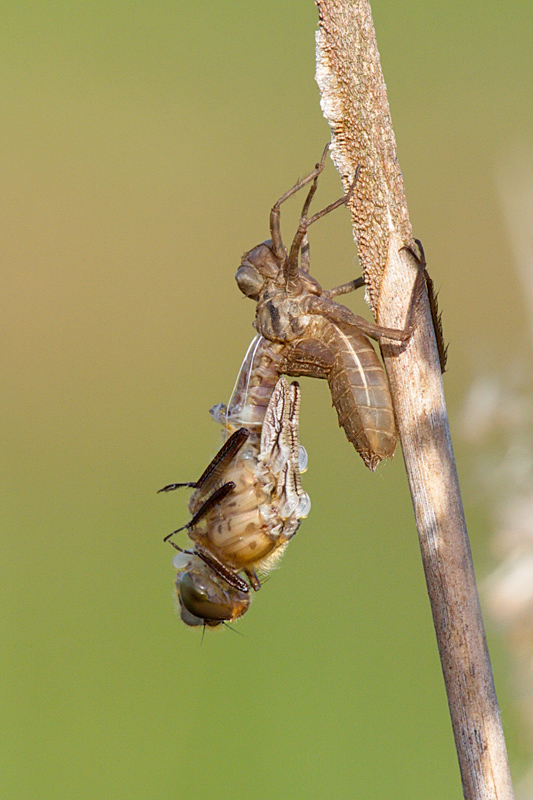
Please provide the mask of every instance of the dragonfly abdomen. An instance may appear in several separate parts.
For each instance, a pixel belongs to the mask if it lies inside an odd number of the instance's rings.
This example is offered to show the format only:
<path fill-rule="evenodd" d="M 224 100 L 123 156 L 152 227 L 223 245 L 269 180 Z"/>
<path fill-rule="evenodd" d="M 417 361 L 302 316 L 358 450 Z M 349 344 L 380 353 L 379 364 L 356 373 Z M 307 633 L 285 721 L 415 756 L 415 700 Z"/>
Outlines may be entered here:
<path fill-rule="evenodd" d="M 329 323 L 332 330 L 329 335 L 335 338 L 336 346 L 334 362 L 328 378 L 333 404 L 336 408 L 340 425 L 369 468 L 374 470 L 382 459 L 392 457 L 396 446 L 397 436 L 391 397 L 385 371 L 372 345 L 366 336 L 352 327 Z"/>
<path fill-rule="evenodd" d="M 382 459 L 393 456 L 397 438 L 391 397 L 384 369 L 368 337 L 354 327 L 332 322 L 318 315 L 305 331 L 305 336 L 287 345 L 284 351 L 281 368 L 287 375 L 327 378 L 340 425 L 369 468 L 374 470 Z"/>

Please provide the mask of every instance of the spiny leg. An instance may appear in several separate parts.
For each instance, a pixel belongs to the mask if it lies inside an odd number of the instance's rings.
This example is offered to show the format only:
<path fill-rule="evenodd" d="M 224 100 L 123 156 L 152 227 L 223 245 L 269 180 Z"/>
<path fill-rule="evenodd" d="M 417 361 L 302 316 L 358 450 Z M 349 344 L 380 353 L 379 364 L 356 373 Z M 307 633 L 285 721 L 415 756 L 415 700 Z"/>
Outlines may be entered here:
<path fill-rule="evenodd" d="M 211 485 L 215 485 L 247 440 L 250 434 L 246 428 L 242 427 L 235 431 L 223 445 L 197 482 L 197 488 L 202 488 L 206 489 Z"/>
<path fill-rule="evenodd" d="M 249 594 L 249 586 L 235 571 L 228 567 L 216 556 L 211 552 L 205 550 L 197 545 L 195 553 L 201 559 L 212 569 L 230 585 L 239 591 Z"/>
<path fill-rule="evenodd" d="M 193 516 L 189 523 L 184 527 L 191 528 L 196 526 L 201 519 L 206 516 L 209 511 L 223 500 L 235 489 L 236 485 L 233 481 L 229 481 L 217 489 L 210 495 Z"/>
<path fill-rule="evenodd" d="M 229 465 L 235 456 L 239 451 L 249 436 L 249 431 L 245 428 L 240 428 L 226 441 L 197 481 L 193 483 L 176 483 L 168 485 L 157 491 L 159 493 L 172 491 L 178 488 L 184 487 L 195 488 L 208 488 L 209 485 L 214 485 Z"/>
<path fill-rule="evenodd" d="M 195 526 L 213 507 L 219 503 L 229 494 L 235 489 L 236 484 L 232 481 L 230 481 L 214 491 L 202 505 L 187 524 L 176 530 L 164 537 L 164 541 L 168 541 L 175 534 L 184 530 L 189 530 Z"/>
<path fill-rule="evenodd" d="M 427 290 L 431 316 L 435 333 L 441 371 L 443 373 L 445 372 L 447 359 L 448 345 L 445 345 L 442 322 L 442 312 L 438 309 L 437 294 L 434 288 L 434 284 L 427 270 L 427 264 L 423 245 L 419 239 L 414 239 L 419 251 L 419 255 L 410 247 L 406 246 L 402 249 L 408 250 L 423 270 Z"/>
<path fill-rule="evenodd" d="M 413 288 L 408 309 L 406 325 L 403 329 L 388 328 L 369 321 L 355 314 L 345 306 L 334 301 L 325 293 L 319 297 L 310 297 L 306 307 L 306 313 L 321 315 L 333 322 L 354 326 L 368 336 L 378 341 L 385 337 L 397 341 L 408 341 L 416 326 L 415 317 L 419 299 L 425 283 L 424 270 L 421 264 Z"/>
<path fill-rule="evenodd" d="M 249 593 L 249 585 L 233 571 L 225 566 L 222 562 L 210 553 L 208 553 L 199 548 L 193 551 L 181 548 L 169 539 L 170 535 L 165 537 L 164 541 L 168 541 L 174 549 L 184 554 L 198 557 L 230 585 L 237 590 L 245 593 Z"/>
<path fill-rule="evenodd" d="M 157 493 L 168 492 L 181 488 L 185 487 L 192 488 L 196 488 L 197 486 L 196 482 L 187 482 L 185 483 L 175 483 L 167 485 L 158 490 L 157 489 Z"/>

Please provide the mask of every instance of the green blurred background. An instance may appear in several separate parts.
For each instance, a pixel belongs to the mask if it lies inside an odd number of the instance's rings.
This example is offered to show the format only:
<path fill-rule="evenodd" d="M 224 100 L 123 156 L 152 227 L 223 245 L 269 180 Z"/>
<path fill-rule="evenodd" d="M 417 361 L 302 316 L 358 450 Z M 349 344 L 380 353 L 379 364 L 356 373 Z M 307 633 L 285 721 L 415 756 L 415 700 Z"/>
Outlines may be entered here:
<path fill-rule="evenodd" d="M 172 553 L 161 537 L 187 520 L 187 495 L 155 495 L 168 481 L 196 479 L 219 444 L 219 431 L 207 414 L 210 405 L 227 399 L 252 332 L 253 304 L 239 295 L 233 277 L 242 252 L 267 237 L 269 205 L 316 161 L 329 137 L 314 80 L 316 10 L 312 1 L 236 2 L 6 2 L 0 8 L 2 75 L 0 236 L 2 253 L 2 540 L 3 544 L 2 729 L 0 796 L 6 800 L 220 798 L 460 798 L 462 792 L 401 454 L 371 476 L 339 430 L 325 383 L 303 380 L 302 438 L 311 462 L 303 484 L 314 502 L 311 515 L 235 635 L 225 629 L 205 636 L 182 625 L 174 611 Z M 531 2 L 375 2 L 372 6 L 415 236 L 421 237 L 440 296 L 451 359 L 445 381 L 477 572 L 481 578 L 491 569 L 489 517 L 459 425 L 464 398 L 481 363 L 497 368 L 525 344 L 525 311 L 497 187 L 501 167 L 533 137 Z M 313 272 L 326 288 L 359 274 L 348 216 L 341 210 L 312 229 Z M 488 620 L 489 640 L 514 774 L 519 777 L 529 758 L 517 714 L 504 640 Z M 325 204 L 342 193 L 339 177 L 329 162 L 316 204 Z M 291 232 L 297 208 L 284 214 L 285 230 Z M 362 298 L 353 298 L 351 308 L 368 315 Z"/>

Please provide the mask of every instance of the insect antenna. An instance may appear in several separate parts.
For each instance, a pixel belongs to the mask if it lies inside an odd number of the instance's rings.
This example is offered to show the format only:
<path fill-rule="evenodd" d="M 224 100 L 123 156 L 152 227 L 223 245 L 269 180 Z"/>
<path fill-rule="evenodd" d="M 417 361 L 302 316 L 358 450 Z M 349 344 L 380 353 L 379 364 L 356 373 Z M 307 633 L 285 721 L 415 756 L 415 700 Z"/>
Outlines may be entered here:
<path fill-rule="evenodd" d="M 245 634 L 228 624 L 227 622 L 223 621 L 223 623 L 222 623 L 224 626 L 225 627 L 234 633 L 239 634 L 237 635 L 245 636 Z"/>

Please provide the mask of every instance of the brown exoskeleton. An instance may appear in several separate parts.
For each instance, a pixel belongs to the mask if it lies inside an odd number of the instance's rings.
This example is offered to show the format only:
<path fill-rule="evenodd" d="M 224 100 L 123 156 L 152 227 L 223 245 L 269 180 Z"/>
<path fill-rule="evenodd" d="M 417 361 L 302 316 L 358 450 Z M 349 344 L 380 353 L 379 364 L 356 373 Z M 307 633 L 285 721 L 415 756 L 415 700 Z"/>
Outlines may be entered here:
<path fill-rule="evenodd" d="M 299 445 L 298 430 L 300 391 L 296 381 L 289 386 L 284 378 L 278 378 L 278 369 L 257 336 L 245 359 L 229 409 L 218 405 L 210 413 L 232 433 L 197 482 L 192 484 L 172 484 L 159 491 L 168 491 L 182 485 L 195 488 L 188 505 L 193 518 L 184 528 L 194 543 L 193 550 L 183 550 L 170 540 L 177 530 L 165 538 L 179 551 L 173 562 L 178 572 L 176 586 L 183 621 L 190 626 L 202 625 L 212 627 L 235 620 L 247 611 L 250 603 L 250 586 L 257 591 L 261 585 L 256 570 L 263 574 L 273 567 L 309 510 L 311 501 L 301 487 L 300 470 L 304 468 L 305 452 Z"/>
<path fill-rule="evenodd" d="M 391 396 L 385 371 L 368 337 L 379 340 L 383 337 L 403 342 L 408 340 L 413 330 L 414 310 L 421 283 L 417 279 L 406 328 L 402 330 L 385 328 L 354 314 L 333 299 L 365 284 L 360 278 L 327 291 L 309 273 L 309 259 L 307 232 L 310 225 L 347 201 L 357 178 L 357 171 L 350 193 L 309 218 L 307 215 L 327 153 L 327 146 L 321 161 L 314 170 L 283 195 L 271 209 L 270 220 L 271 238 L 245 253 L 236 274 L 238 286 L 244 294 L 257 302 L 255 324 L 256 331 L 271 343 L 272 351 L 278 354 L 280 372 L 292 376 L 309 376 L 327 379 L 339 421 L 347 436 L 370 469 L 374 470 L 382 459 L 393 455 L 397 439 Z M 311 187 L 304 204 L 298 228 L 288 253 L 282 241 L 280 226 L 280 205 L 310 182 Z M 423 279 L 423 263 L 419 278 Z"/>

